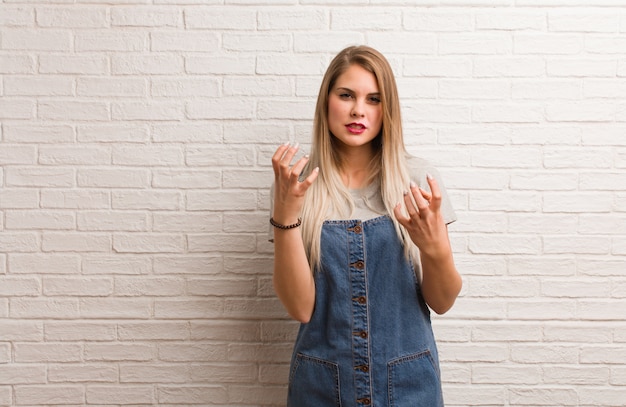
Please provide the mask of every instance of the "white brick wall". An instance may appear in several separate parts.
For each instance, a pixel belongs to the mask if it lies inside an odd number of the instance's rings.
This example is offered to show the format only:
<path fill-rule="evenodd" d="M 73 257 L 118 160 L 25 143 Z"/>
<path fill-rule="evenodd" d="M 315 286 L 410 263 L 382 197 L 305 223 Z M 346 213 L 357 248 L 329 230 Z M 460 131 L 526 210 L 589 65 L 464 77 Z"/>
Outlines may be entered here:
<path fill-rule="evenodd" d="M 83 1 L 3 0 L 0 11 L 0 406 L 158 405 L 163 406 L 284 406 L 290 350 L 297 326 L 287 318 L 271 289 L 272 246 L 266 241 L 271 153 L 279 143 L 289 140 L 308 144 L 317 87 L 330 58 L 345 45 L 366 42 L 388 55 L 400 86 L 409 151 L 435 162 L 443 173 L 460 220 L 450 228 L 457 261 L 466 285 L 453 311 L 433 319 L 441 355 L 447 406 L 625 406 L 626 389 L 626 0 L 355 0 L 338 2 L 326 0 Z"/>

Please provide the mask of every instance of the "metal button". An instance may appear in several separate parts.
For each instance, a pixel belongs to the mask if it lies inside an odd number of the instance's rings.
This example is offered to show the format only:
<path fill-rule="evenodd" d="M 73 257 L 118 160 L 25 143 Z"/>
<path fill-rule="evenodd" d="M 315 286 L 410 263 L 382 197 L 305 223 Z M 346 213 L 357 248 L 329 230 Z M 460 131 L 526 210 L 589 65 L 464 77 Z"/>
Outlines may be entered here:
<path fill-rule="evenodd" d="M 359 398 L 361 399 L 357 399 L 357 403 L 359 403 L 365 405 L 370 405 L 371 403 L 371 399 L 369 398 Z"/>
<path fill-rule="evenodd" d="M 358 225 L 353 228 L 354 232 L 358 234 L 361 233 L 362 233 L 362 227 L 359 225 Z"/>
<path fill-rule="evenodd" d="M 360 296 L 352 299 L 360 304 L 365 304 L 367 301 L 365 296 Z"/>
<path fill-rule="evenodd" d="M 367 331 L 358 331 L 360 332 L 355 332 L 354 335 L 359 336 L 364 339 L 367 338 Z"/>
<path fill-rule="evenodd" d="M 353 264 L 356 269 L 362 270 L 364 267 L 364 262 L 360 260 L 358 261 Z"/>
<path fill-rule="evenodd" d="M 360 365 L 355 367 L 355 370 L 359 370 L 366 373 L 369 372 L 369 368 L 368 365 Z"/>

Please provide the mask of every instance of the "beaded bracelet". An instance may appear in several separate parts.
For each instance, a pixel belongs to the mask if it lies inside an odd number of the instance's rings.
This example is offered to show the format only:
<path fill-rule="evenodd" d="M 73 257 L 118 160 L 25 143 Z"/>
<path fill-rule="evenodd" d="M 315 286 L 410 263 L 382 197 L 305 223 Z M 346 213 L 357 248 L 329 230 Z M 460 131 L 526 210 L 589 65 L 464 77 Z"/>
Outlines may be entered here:
<path fill-rule="evenodd" d="M 299 217 L 297 223 L 289 225 L 283 225 L 278 223 L 274 221 L 273 217 L 271 217 L 270 220 L 270 224 L 276 228 L 286 230 L 295 228 L 300 226 L 302 221 L 301 217 L 300 219 Z"/>

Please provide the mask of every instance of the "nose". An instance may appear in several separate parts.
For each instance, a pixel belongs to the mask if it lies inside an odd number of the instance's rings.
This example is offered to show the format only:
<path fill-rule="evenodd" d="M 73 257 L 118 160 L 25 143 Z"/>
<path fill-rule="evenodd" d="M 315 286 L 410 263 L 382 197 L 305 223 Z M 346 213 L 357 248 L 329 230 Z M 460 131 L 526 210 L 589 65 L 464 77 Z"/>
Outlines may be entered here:
<path fill-rule="evenodd" d="M 358 101 L 354 103 L 352 107 L 351 114 L 352 117 L 363 117 L 364 115 L 364 111 L 363 107 L 360 102 L 358 102 Z"/>

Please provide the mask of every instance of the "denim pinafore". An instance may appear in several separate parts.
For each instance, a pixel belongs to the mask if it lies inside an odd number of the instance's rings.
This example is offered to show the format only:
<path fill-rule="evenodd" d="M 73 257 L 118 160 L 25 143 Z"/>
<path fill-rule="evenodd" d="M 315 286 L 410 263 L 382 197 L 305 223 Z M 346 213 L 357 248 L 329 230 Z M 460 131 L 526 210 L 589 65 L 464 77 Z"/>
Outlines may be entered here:
<path fill-rule="evenodd" d="M 315 271 L 316 299 L 314 312 L 309 322 L 300 326 L 292 357 L 289 380 L 288 407 L 374 406 L 379 407 L 443 407 L 438 355 L 430 321 L 430 312 L 423 299 L 411 261 L 406 258 L 392 221 L 387 215 L 367 220 L 335 220 L 323 222 L 321 239 L 321 266 Z"/>

